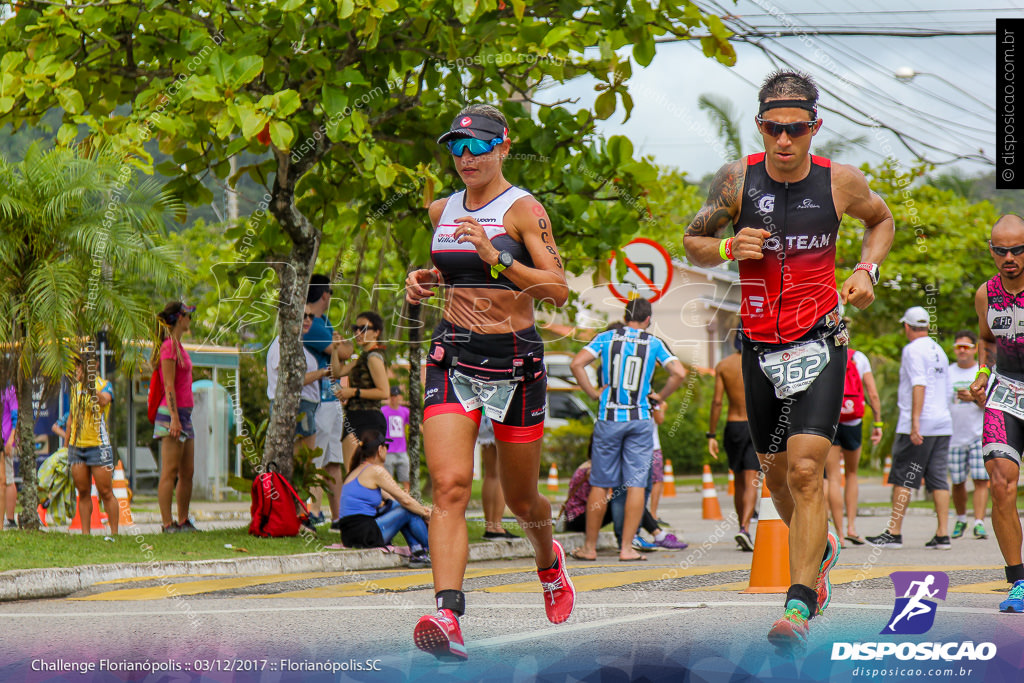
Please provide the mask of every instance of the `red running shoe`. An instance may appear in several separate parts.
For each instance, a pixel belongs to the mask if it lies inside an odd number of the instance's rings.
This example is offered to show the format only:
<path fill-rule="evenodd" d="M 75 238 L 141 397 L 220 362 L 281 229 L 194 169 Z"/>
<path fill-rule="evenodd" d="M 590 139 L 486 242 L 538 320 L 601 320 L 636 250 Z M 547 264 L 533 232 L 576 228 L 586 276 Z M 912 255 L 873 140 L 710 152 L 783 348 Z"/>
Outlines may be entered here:
<path fill-rule="evenodd" d="M 827 556 L 821 563 L 815 587 L 817 593 L 818 613 L 823 613 L 831 600 L 833 590 L 829 577 L 830 570 L 837 564 L 840 551 L 839 537 L 831 530 L 827 531 Z"/>
<path fill-rule="evenodd" d="M 806 647 L 809 628 L 809 615 L 806 605 L 795 599 L 791 599 L 787 604 L 784 616 L 774 623 L 767 636 L 768 640 L 779 650 L 780 654 L 792 654 L 800 652 Z"/>
<path fill-rule="evenodd" d="M 414 630 L 414 642 L 418 648 L 433 655 L 441 661 L 452 662 L 462 662 L 468 659 L 458 618 L 450 609 L 439 609 L 436 615 L 428 615 L 421 617 Z"/>
<path fill-rule="evenodd" d="M 563 623 L 571 616 L 575 602 L 575 590 L 567 572 L 564 551 L 560 543 L 554 539 L 553 546 L 558 563 L 558 568 L 552 569 L 538 570 L 538 575 L 545 594 L 545 607 L 548 620 L 555 624 Z"/>

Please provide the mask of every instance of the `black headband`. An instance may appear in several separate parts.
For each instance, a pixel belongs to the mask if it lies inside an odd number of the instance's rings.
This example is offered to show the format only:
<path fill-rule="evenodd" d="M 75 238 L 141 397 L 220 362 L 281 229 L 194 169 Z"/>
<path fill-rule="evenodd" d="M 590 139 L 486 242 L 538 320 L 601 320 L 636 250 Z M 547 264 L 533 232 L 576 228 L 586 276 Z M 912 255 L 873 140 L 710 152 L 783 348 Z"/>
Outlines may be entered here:
<path fill-rule="evenodd" d="M 806 110 L 811 113 L 813 118 L 817 117 L 816 103 L 810 100 L 781 99 L 779 100 L 773 100 L 760 103 L 758 114 L 760 116 L 766 111 L 777 108 L 798 108 Z"/>

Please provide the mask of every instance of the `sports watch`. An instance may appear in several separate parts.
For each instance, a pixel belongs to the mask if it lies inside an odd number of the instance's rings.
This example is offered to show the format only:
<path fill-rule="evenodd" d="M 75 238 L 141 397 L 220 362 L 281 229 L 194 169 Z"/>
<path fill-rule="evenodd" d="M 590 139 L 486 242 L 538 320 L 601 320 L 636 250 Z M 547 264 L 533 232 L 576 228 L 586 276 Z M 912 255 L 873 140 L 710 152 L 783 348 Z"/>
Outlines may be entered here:
<path fill-rule="evenodd" d="M 497 264 L 492 265 L 490 271 L 492 278 L 497 279 L 500 273 L 512 266 L 514 259 L 510 251 L 504 250 L 499 252 Z"/>
<path fill-rule="evenodd" d="M 854 270 L 855 272 L 862 270 L 868 273 L 873 285 L 877 285 L 879 278 L 879 268 L 878 264 L 862 262 L 857 264 Z"/>

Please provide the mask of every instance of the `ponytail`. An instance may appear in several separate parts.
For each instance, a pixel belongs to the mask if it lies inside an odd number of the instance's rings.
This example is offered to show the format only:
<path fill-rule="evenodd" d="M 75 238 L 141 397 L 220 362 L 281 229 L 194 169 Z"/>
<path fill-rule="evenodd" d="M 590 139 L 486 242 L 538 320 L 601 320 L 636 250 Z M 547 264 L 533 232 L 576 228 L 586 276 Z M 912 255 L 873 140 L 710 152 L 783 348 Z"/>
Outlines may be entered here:
<path fill-rule="evenodd" d="M 368 460 L 376 456 L 380 446 L 386 445 L 387 441 L 384 435 L 376 429 L 366 429 L 360 434 L 359 441 L 359 445 L 352 459 L 349 471 L 354 470 Z"/>

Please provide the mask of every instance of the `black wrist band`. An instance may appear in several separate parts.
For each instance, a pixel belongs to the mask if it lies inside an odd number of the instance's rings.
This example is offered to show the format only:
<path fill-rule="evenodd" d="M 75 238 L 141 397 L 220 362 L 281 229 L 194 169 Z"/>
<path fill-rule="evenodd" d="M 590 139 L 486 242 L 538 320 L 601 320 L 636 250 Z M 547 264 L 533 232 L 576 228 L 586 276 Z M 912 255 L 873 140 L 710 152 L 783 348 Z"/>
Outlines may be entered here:
<path fill-rule="evenodd" d="M 716 432 L 710 432 L 710 431 L 705 434 L 706 438 L 711 439 L 716 439 L 717 437 Z"/>

